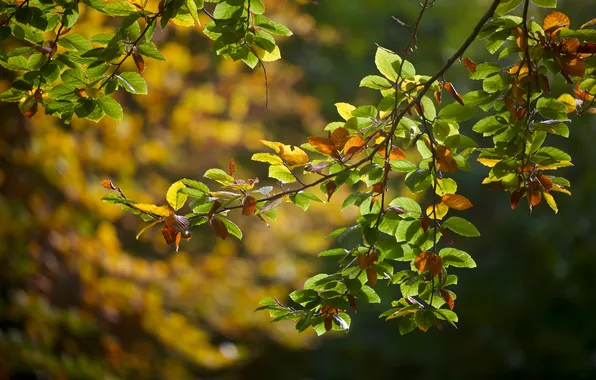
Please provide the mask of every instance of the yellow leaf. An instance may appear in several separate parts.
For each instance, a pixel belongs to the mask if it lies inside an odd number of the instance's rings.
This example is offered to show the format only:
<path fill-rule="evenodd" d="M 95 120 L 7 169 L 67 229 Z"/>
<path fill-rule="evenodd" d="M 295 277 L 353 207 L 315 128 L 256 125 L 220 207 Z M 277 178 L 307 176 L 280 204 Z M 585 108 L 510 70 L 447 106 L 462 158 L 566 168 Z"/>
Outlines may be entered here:
<path fill-rule="evenodd" d="M 179 193 L 179 190 L 186 187 L 181 181 L 177 181 L 170 186 L 166 194 L 166 199 L 172 208 L 176 211 L 182 207 L 185 203 L 188 198 L 187 194 Z"/>
<path fill-rule="evenodd" d="M 458 194 L 446 194 L 442 196 L 442 203 L 446 204 L 450 208 L 458 210 L 465 210 L 474 206 L 472 204 L 466 197 Z"/>
<path fill-rule="evenodd" d="M 433 213 L 433 205 L 429 205 L 426 210 L 426 213 L 429 218 L 442 220 L 444 216 L 448 213 L 449 209 L 450 208 L 446 205 L 442 203 L 437 203 L 435 209 Z M 434 216 L 434 212 L 436 212 L 436 217 Z"/>
<path fill-rule="evenodd" d="M 154 214 L 154 215 L 166 217 L 171 215 L 174 211 L 168 206 L 158 206 L 149 204 L 138 203 L 134 204 L 127 205 L 143 212 Z"/>
<path fill-rule="evenodd" d="M 137 241 L 141 235 L 148 229 L 152 227 L 158 223 L 162 221 L 162 219 L 158 219 L 151 222 L 139 231 L 139 232 L 136 236 Z"/>
<path fill-rule="evenodd" d="M 308 163 L 309 161 L 308 155 L 301 149 L 297 147 L 292 147 L 288 145 L 283 145 L 280 149 L 280 154 L 287 163 L 291 165 L 302 165 Z"/>
<path fill-rule="evenodd" d="M 281 147 L 285 146 L 284 145 L 283 143 L 277 142 L 273 142 L 265 140 L 260 140 L 261 143 L 272 149 L 277 153 L 280 153 Z"/>
<path fill-rule="evenodd" d="M 565 104 L 566 108 L 566 112 L 567 114 L 575 111 L 576 107 L 576 103 L 574 97 L 569 94 L 562 94 L 556 99 L 559 101 Z"/>
<path fill-rule="evenodd" d="M 564 193 L 571 196 L 571 192 L 567 189 L 559 185 L 555 184 L 553 184 L 553 186 L 551 189 L 551 191 L 554 191 Z"/>
<path fill-rule="evenodd" d="M 551 194 L 544 192 L 542 195 L 543 197 L 551 208 L 555 213 L 556 215 L 558 212 L 558 208 L 553 196 Z"/>
<path fill-rule="evenodd" d="M 535 167 L 539 170 L 556 170 L 563 167 L 573 166 L 573 164 L 569 161 L 561 161 L 561 162 L 545 165 L 538 165 Z"/>
<path fill-rule="evenodd" d="M 343 103 L 339 102 L 341 103 L 335 103 L 335 105 L 340 116 L 346 121 L 352 117 L 351 113 L 356 107 L 348 103 Z"/>
<path fill-rule="evenodd" d="M 281 58 L 281 53 L 278 46 L 276 44 L 274 48 L 271 52 L 269 52 L 255 45 L 253 45 L 252 48 L 255 54 L 264 62 L 269 62 L 277 60 Z"/>
<path fill-rule="evenodd" d="M 480 163 L 488 167 L 494 167 L 498 162 L 502 161 L 502 159 L 498 159 L 482 158 L 480 157 L 476 160 Z"/>
<path fill-rule="evenodd" d="M 508 73 L 511 75 L 515 75 L 519 79 L 521 79 L 528 75 L 529 72 L 528 67 L 524 60 L 516 63 L 515 65 L 508 69 Z"/>

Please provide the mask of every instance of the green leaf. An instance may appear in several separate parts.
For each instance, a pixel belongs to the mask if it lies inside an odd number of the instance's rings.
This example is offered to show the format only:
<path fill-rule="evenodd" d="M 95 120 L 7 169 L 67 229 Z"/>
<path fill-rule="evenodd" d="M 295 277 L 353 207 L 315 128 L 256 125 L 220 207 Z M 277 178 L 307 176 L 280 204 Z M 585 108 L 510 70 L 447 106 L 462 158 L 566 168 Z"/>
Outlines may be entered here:
<path fill-rule="evenodd" d="M 255 14 L 263 14 L 265 11 L 265 7 L 262 1 L 260 0 L 248 0 L 247 3 L 247 7 L 249 3 L 250 5 L 250 11 Z"/>
<path fill-rule="evenodd" d="M 206 194 L 209 194 L 210 190 L 209 189 L 206 185 L 201 182 L 194 180 L 184 178 L 180 181 L 183 183 L 187 186 L 201 191 L 202 192 Z"/>
<path fill-rule="evenodd" d="M 429 170 L 417 169 L 417 170 L 409 173 L 406 177 L 405 181 L 406 185 L 411 191 L 415 193 L 423 191 L 430 187 L 432 182 L 432 178 L 431 174 Z"/>
<path fill-rule="evenodd" d="M 219 215 L 216 215 L 215 218 L 221 220 L 224 224 L 225 225 L 228 232 L 240 240 L 243 238 L 243 234 L 239 227 L 234 223 L 228 219 L 224 218 Z"/>
<path fill-rule="evenodd" d="M 393 84 L 383 77 L 376 75 L 368 75 L 362 79 L 359 86 L 362 87 L 366 87 L 374 89 L 381 90 L 392 88 Z"/>
<path fill-rule="evenodd" d="M 482 63 L 477 66 L 475 71 L 472 73 L 470 73 L 470 79 L 478 80 L 486 78 L 500 72 L 503 68 L 497 64 L 491 63 Z M 514 0 L 509 0 L 512 1 Z"/>
<path fill-rule="evenodd" d="M 457 217 L 449 217 L 442 225 L 443 228 L 447 228 L 456 233 L 463 236 L 469 237 L 473 237 L 480 236 L 480 233 L 476 227 L 470 222 L 463 218 Z"/>
<path fill-rule="evenodd" d="M 152 42 L 148 41 L 142 41 L 141 43 L 137 45 L 137 50 L 141 55 L 158 60 L 162 61 L 166 61 L 165 57 L 162 53 L 158 51 L 156 47 Z"/>
<path fill-rule="evenodd" d="M 505 2 L 501 2 L 498 6 L 495 11 L 497 14 L 502 15 L 510 12 L 518 7 L 523 1 L 524 0 L 510 0 Z"/>
<path fill-rule="evenodd" d="M 342 248 L 334 248 L 336 249 L 331 249 L 323 251 L 318 254 L 318 257 L 335 256 L 342 255 L 342 256 L 347 254 L 348 252 L 346 249 Z"/>
<path fill-rule="evenodd" d="M 541 115 L 548 119 L 557 120 L 567 120 L 566 112 L 566 108 L 565 104 L 553 98 L 543 97 L 537 101 L 536 106 L 538 110 Z"/>
<path fill-rule="evenodd" d="M 483 81 L 483 90 L 487 92 L 488 93 L 494 93 L 498 92 L 507 88 L 507 85 L 502 75 L 498 74 L 487 78 Z"/>
<path fill-rule="evenodd" d="M 395 53 L 381 47 L 378 47 L 376 51 L 375 58 L 375 63 L 378 70 L 387 78 L 394 83 L 397 79 L 397 74 L 396 67 L 398 67 L 402 60 L 400 56 Z"/>
<path fill-rule="evenodd" d="M 407 160 L 394 160 L 390 161 L 390 163 L 392 171 L 406 172 L 408 173 L 412 171 L 417 169 L 417 166 L 411 162 Z"/>
<path fill-rule="evenodd" d="M 74 33 L 70 33 L 58 40 L 58 44 L 64 47 L 64 48 L 78 51 L 85 52 L 92 49 L 92 46 L 86 38 L 79 34 Z"/>
<path fill-rule="evenodd" d="M 133 94 L 147 94 L 147 86 L 146 82 L 143 77 L 139 74 L 135 72 L 124 72 L 116 76 L 120 85 L 127 91 Z"/>
<path fill-rule="evenodd" d="M 188 198 L 187 194 L 180 193 L 179 190 L 186 187 L 183 182 L 177 181 L 171 185 L 167 191 L 166 195 L 166 199 L 170 206 L 176 211 L 180 209 L 186 202 Z"/>
<path fill-rule="evenodd" d="M 293 33 L 285 26 L 281 24 L 271 20 L 266 17 L 262 15 L 256 14 L 253 21 L 255 26 L 262 28 L 266 30 L 271 33 L 284 36 L 291 36 Z"/>
<path fill-rule="evenodd" d="M 271 165 L 269 168 L 269 177 L 276 179 L 284 183 L 291 183 L 296 181 L 296 178 L 286 166 L 280 165 Z"/>
<path fill-rule="evenodd" d="M 557 6 L 557 0 L 532 0 L 532 3 L 539 7 L 546 8 L 556 8 Z"/>
<path fill-rule="evenodd" d="M 406 197 L 398 197 L 390 202 L 389 206 L 396 206 L 401 208 L 407 211 L 407 213 L 401 214 L 401 217 L 408 217 L 412 218 L 417 219 L 421 216 L 422 211 L 420 206 L 414 199 Z"/>
<path fill-rule="evenodd" d="M 101 97 L 97 101 L 99 106 L 100 106 L 107 116 L 119 121 L 123 119 L 123 110 L 121 105 L 117 101 L 112 98 L 108 96 Z"/>
<path fill-rule="evenodd" d="M 368 303 L 379 303 L 382 301 L 381 300 L 379 296 L 372 287 L 371 287 L 367 285 L 362 285 L 362 287 L 357 291 L 353 294 L 357 299 L 362 300 Z"/>
<path fill-rule="evenodd" d="M 463 106 L 456 102 L 445 107 L 439 112 L 438 116 L 443 119 L 449 120 L 453 120 L 459 122 L 467 120 L 474 116 L 477 110 L 473 107 L 465 105 Z"/>
<path fill-rule="evenodd" d="M 429 97 L 425 96 L 421 99 L 421 104 L 423 107 L 423 113 L 425 118 L 430 121 L 434 120 L 436 117 L 436 110 L 433 102 Z"/>
<path fill-rule="evenodd" d="M 463 251 L 453 248 L 443 248 L 439 254 L 441 256 L 444 267 L 452 266 L 462 268 L 475 268 L 476 264 L 469 254 Z"/>
<path fill-rule="evenodd" d="M 283 165 L 283 161 L 282 158 L 276 155 L 269 153 L 255 153 L 251 158 L 251 160 L 261 162 L 265 162 L 274 165 Z"/>
<path fill-rule="evenodd" d="M 234 182 L 234 178 L 226 173 L 226 172 L 220 169 L 214 168 L 215 169 L 210 169 L 205 172 L 204 177 L 215 181 L 225 186 L 232 184 Z"/>
<path fill-rule="evenodd" d="M 483 133 L 484 136 L 489 136 L 495 133 L 507 125 L 501 123 L 500 119 L 495 116 L 489 116 L 478 121 L 473 127 L 472 130 L 478 133 Z"/>
<path fill-rule="evenodd" d="M 297 290 L 290 293 L 289 297 L 295 302 L 299 304 L 304 304 L 309 302 L 314 301 L 319 299 L 318 293 L 314 290 L 310 289 L 304 289 L 302 290 Z"/>
<path fill-rule="evenodd" d="M 402 317 L 399 324 L 399 331 L 401 335 L 404 335 L 412 331 L 417 328 L 417 324 L 414 317 L 416 315 L 411 313 Z"/>

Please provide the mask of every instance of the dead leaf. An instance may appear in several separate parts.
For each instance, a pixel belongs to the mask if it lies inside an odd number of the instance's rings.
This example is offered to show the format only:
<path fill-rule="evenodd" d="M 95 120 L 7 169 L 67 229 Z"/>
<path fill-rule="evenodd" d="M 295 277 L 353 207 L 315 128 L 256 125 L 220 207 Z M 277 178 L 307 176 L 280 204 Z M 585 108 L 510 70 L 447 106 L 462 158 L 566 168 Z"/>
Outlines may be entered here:
<path fill-rule="evenodd" d="M 338 155 L 335 146 L 331 140 L 326 138 L 316 137 L 310 136 L 312 137 L 308 137 L 308 141 L 314 149 L 324 154 L 329 155 L 336 157 Z"/>
<path fill-rule="evenodd" d="M 440 291 L 441 295 L 445 301 L 451 311 L 454 307 L 454 300 L 451 294 L 451 293 L 446 290 L 441 289 Z"/>
<path fill-rule="evenodd" d="M 228 174 L 231 176 L 233 176 L 236 170 L 236 165 L 233 159 L 230 159 L 228 170 Z"/>
<path fill-rule="evenodd" d="M 248 196 L 244 198 L 242 212 L 243 215 L 248 216 L 252 214 L 255 210 L 256 209 L 257 201 L 253 196 Z"/>
<path fill-rule="evenodd" d="M 465 197 L 461 195 L 457 194 L 446 194 L 442 196 L 442 203 L 446 205 L 451 208 L 458 210 L 465 210 L 473 207 L 472 203 Z"/>
<path fill-rule="evenodd" d="M 453 157 L 450 149 L 443 145 L 441 145 L 436 148 L 435 152 L 437 157 L 437 165 L 439 169 L 445 172 L 457 172 L 457 163 Z"/>
<path fill-rule="evenodd" d="M 553 11 L 546 15 L 543 22 L 542 26 L 547 36 L 552 36 L 556 35 L 558 31 L 564 29 L 568 29 L 570 24 L 570 20 L 568 16 L 561 12 Z"/>
<path fill-rule="evenodd" d="M 451 82 L 446 82 L 444 85 L 444 87 L 455 100 L 462 105 L 464 105 L 461 95 L 456 90 Z"/>
<path fill-rule="evenodd" d="M 431 252 L 425 251 L 416 256 L 414 263 L 415 267 L 422 273 L 423 273 L 429 270 L 434 277 L 440 274 L 442 270 L 442 260 L 440 256 L 435 254 Z"/>
<path fill-rule="evenodd" d="M 370 267 L 366 269 L 366 273 L 368 282 L 371 287 L 374 287 L 377 281 L 377 274 L 375 270 L 372 268 Z"/>
<path fill-rule="evenodd" d="M 470 73 L 474 73 L 476 71 L 477 65 L 477 64 L 470 59 L 466 57 L 464 57 L 463 60 L 463 65 L 468 69 Z"/>
<path fill-rule="evenodd" d="M 215 231 L 216 235 L 220 237 L 221 239 L 225 240 L 229 233 L 225 225 L 221 220 L 213 218 L 212 217 L 209 221 L 209 223 L 210 227 Z"/>

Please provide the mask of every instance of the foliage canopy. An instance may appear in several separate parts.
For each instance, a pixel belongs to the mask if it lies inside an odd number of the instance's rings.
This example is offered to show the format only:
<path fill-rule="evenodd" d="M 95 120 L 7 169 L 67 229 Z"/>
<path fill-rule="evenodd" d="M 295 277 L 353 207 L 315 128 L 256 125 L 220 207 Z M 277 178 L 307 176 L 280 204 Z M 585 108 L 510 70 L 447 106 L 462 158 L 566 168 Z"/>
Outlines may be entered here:
<path fill-rule="evenodd" d="M 378 280 L 397 287 L 402 295 L 379 317 L 399 320 L 400 333 L 457 324 L 454 286 L 459 280 L 450 268 L 473 268 L 477 265 L 470 254 L 456 248 L 459 237 L 480 237 L 478 229 L 458 212 L 474 207 L 451 174 L 470 170 L 472 157 L 489 169 L 483 183 L 508 194 L 513 210 L 525 196 L 530 211 L 544 202 L 557 214 L 558 208 L 553 192 L 570 195 L 570 182 L 552 172 L 571 165 L 571 156 L 557 147 L 546 145 L 548 135 L 569 136 L 569 114 L 595 113 L 596 85 L 596 18 L 578 27 L 563 13 L 552 10 L 540 23 L 528 18 L 529 6 L 555 8 L 557 0 L 495 0 L 457 51 L 432 75 L 420 74 L 407 58 L 415 49 L 419 22 L 432 3 L 426 0 L 407 46 L 400 54 L 379 46 L 373 59 L 378 72 L 364 77 L 359 85 L 379 92 L 378 103 L 359 106 L 337 102 L 338 121 L 330 122 L 318 136 L 311 136 L 300 146 L 264 140 L 260 141 L 268 150 L 253 154 L 252 160 L 266 164 L 271 182 L 262 187 L 258 178 L 237 178 L 233 159 L 227 168 L 211 168 L 204 173 L 204 182 L 187 178 L 172 183 L 166 193 L 164 206 L 130 200 L 118 185 L 107 179 L 101 185 L 112 191 L 102 198 L 105 203 L 119 204 L 148 223 L 137 235 L 158 224 L 165 240 L 178 250 L 182 240 L 191 238 L 191 230 L 205 224 L 220 239 L 244 237 L 232 217 L 254 217 L 267 224 L 276 218 L 278 206 L 288 201 L 307 212 L 312 202 L 327 202 L 344 186 L 352 189 L 340 208 L 356 207 L 359 215 L 352 225 L 332 231 L 327 237 L 342 243 L 357 237 L 358 244 L 319 252 L 319 257 L 333 257 L 338 263 L 336 272 L 316 274 L 290 295 L 291 305 L 274 298 L 264 298 L 257 310 L 267 310 L 274 321 L 293 320 L 299 332 L 312 327 L 319 335 L 331 330 L 349 330 L 351 322 L 348 310 L 356 312 L 359 304 L 383 302 L 375 290 Z M 135 95 L 148 94 L 145 59 L 166 60 L 153 41 L 156 28 L 191 27 L 199 23 L 198 12 L 204 12 L 211 20 L 202 30 L 213 42 L 214 53 L 228 59 L 240 60 L 253 69 L 260 65 L 267 79 L 265 63 L 282 57 L 274 36 L 292 36 L 290 29 L 266 17 L 261 0 L 227 0 L 221 1 L 163 0 L 153 8 L 144 1 L 97 1 L 28 0 L 6 2 L 1 8 L 0 40 L 13 39 L 22 45 L 0 53 L 0 65 L 17 73 L 10 89 L 0 94 L 0 100 L 17 103 L 28 120 L 42 108 L 67 123 L 75 116 L 97 122 L 106 116 L 120 121 L 124 111 L 112 95 L 120 89 Z M 88 39 L 77 33 L 79 7 L 83 5 L 120 21 L 116 34 L 100 33 Z M 448 70 L 460 61 L 479 88 L 461 95 L 448 79 Z M 412 193 L 431 192 L 432 198 L 428 205 L 402 195 L 391 200 L 386 193 L 390 184 L 402 181 Z M 483 40 L 492 61 L 479 63 L 463 54 L 474 40 Z M 477 135 L 462 133 L 459 123 L 480 116 L 471 130 L 493 140 L 491 147 L 479 148 Z M 552 94 L 549 84 L 560 77 L 570 88 L 565 94 Z M 121 71 L 124 62 L 132 58 L 137 71 Z"/>

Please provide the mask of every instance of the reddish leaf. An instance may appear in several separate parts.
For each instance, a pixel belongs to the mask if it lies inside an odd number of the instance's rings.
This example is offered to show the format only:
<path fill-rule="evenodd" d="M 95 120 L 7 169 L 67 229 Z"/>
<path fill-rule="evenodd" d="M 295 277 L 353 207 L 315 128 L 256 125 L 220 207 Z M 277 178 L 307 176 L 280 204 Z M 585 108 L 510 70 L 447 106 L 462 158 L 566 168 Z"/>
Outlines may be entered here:
<path fill-rule="evenodd" d="M 440 290 L 441 295 L 445 301 L 451 311 L 454 307 L 454 300 L 450 292 L 449 292 L 445 290 Z"/>
<path fill-rule="evenodd" d="M 331 140 L 326 138 L 316 137 L 310 136 L 312 137 L 308 137 L 308 141 L 314 149 L 324 154 L 328 155 L 337 156 L 337 151 L 334 144 Z"/>
<path fill-rule="evenodd" d="M 384 190 L 384 183 L 382 182 L 378 182 L 372 186 L 374 192 L 378 194 L 382 194 Z"/>
<path fill-rule="evenodd" d="M 145 65 L 144 58 L 139 54 L 135 52 L 132 54 L 134 62 L 138 70 L 139 74 L 143 74 L 145 71 Z"/>
<path fill-rule="evenodd" d="M 331 181 L 326 184 L 327 195 L 328 197 L 327 201 L 329 201 L 331 197 L 334 193 L 337 187 L 336 183 L 333 181 Z"/>
<path fill-rule="evenodd" d="M 572 76 L 583 77 L 585 73 L 586 67 L 584 61 L 580 59 L 576 58 L 571 58 L 573 59 L 568 59 L 564 61 L 561 70 L 566 74 Z"/>
<path fill-rule="evenodd" d="M 355 298 L 353 295 L 349 294 L 347 297 L 350 305 L 354 312 L 358 312 L 356 303 Z"/>
<path fill-rule="evenodd" d="M 343 151 L 345 156 L 350 158 L 361 150 L 365 144 L 361 137 L 359 136 L 354 136 L 349 139 L 345 144 Z"/>
<path fill-rule="evenodd" d="M 461 195 L 457 194 L 446 194 L 442 196 L 442 203 L 446 205 L 451 208 L 458 210 L 465 210 L 470 208 L 474 205 L 465 197 Z"/>
<path fill-rule="evenodd" d="M 463 65 L 472 73 L 476 72 L 477 64 L 470 59 L 466 57 L 464 57 L 463 60 Z"/>
<path fill-rule="evenodd" d="M 215 201 L 209 213 L 208 214 L 208 219 L 210 219 L 212 218 L 214 214 L 221 205 L 222 204 L 218 201 Z"/>
<path fill-rule="evenodd" d="M 550 88 L 549 81 L 546 75 L 542 75 L 542 74 L 540 75 L 541 81 L 541 89 L 544 94 L 545 92 L 545 94 L 550 92 Z"/>
<path fill-rule="evenodd" d="M 368 266 L 368 259 L 366 255 L 364 254 L 358 254 L 357 259 L 360 269 L 363 270 L 367 268 Z"/>
<path fill-rule="evenodd" d="M 101 184 L 104 188 L 112 190 L 116 189 L 116 188 L 113 184 L 111 180 L 107 179 L 105 179 L 101 181 Z"/>
<path fill-rule="evenodd" d="M 168 245 L 172 244 L 175 241 L 177 232 L 171 226 L 165 225 L 162 228 L 162 234 L 165 240 Z"/>
<path fill-rule="evenodd" d="M 366 273 L 368 282 L 371 287 L 374 287 L 377 281 L 377 275 L 376 271 L 372 268 L 370 268 L 370 267 L 366 269 Z"/>
<path fill-rule="evenodd" d="M 523 107 L 521 107 L 517 109 L 516 119 L 519 120 L 520 120 L 524 119 L 527 114 L 527 108 Z"/>
<path fill-rule="evenodd" d="M 517 206 L 520 200 L 523 196 L 525 193 L 525 188 L 520 188 L 511 193 L 510 202 L 512 211 L 513 210 L 517 207 Z"/>
<path fill-rule="evenodd" d="M 462 105 L 464 105 L 461 95 L 456 90 L 451 82 L 446 82 L 444 85 L 444 87 L 455 100 Z"/>
<path fill-rule="evenodd" d="M 524 34 L 521 28 L 517 27 L 513 30 L 513 33 L 516 43 L 521 50 L 524 50 L 526 46 L 526 39 Z"/>
<path fill-rule="evenodd" d="M 415 267 L 422 273 L 423 273 L 429 270 L 434 277 L 440 274 L 442 270 L 442 260 L 440 256 L 428 251 L 427 252 L 423 252 L 416 256 L 414 263 Z"/>
<path fill-rule="evenodd" d="M 441 145 L 437 147 L 435 152 L 437 157 L 437 163 L 439 169 L 445 172 L 456 172 L 457 168 L 457 164 L 455 160 L 452 155 L 451 151 L 447 146 Z"/>
<path fill-rule="evenodd" d="M 532 207 L 537 206 L 541 201 L 541 192 L 537 189 L 528 189 L 527 194 L 528 198 L 528 202 Z"/>
<path fill-rule="evenodd" d="M 569 28 L 570 20 L 568 16 L 560 12 L 554 11 L 546 15 L 543 22 L 542 26 L 547 36 L 554 36 L 560 30 Z"/>
<path fill-rule="evenodd" d="M 36 102 L 32 104 L 32 105 L 29 109 L 23 112 L 24 117 L 28 120 L 29 119 L 33 117 L 36 113 L 38 109 L 38 103 Z"/>
<path fill-rule="evenodd" d="M 176 235 L 175 240 L 175 244 L 176 252 L 180 251 L 179 250 L 179 245 L 181 240 L 182 234 L 182 232 L 178 232 Z"/>
<path fill-rule="evenodd" d="M 579 54 L 586 54 L 595 55 L 596 53 L 596 42 L 584 42 L 578 47 L 577 52 Z"/>
<path fill-rule="evenodd" d="M 330 331 L 332 328 L 333 319 L 331 315 L 326 315 L 324 318 L 324 323 L 325 329 L 326 331 Z"/>
<path fill-rule="evenodd" d="M 228 170 L 228 174 L 231 176 L 233 176 L 235 172 L 236 168 L 236 165 L 233 159 L 230 159 Z"/>
<path fill-rule="evenodd" d="M 561 52 L 565 54 L 571 54 L 575 55 L 578 51 L 580 44 L 579 40 L 576 38 L 568 38 L 566 39 L 565 39 L 561 46 Z"/>
<path fill-rule="evenodd" d="M 242 211 L 243 215 L 247 216 L 252 214 L 255 210 L 256 209 L 257 201 L 254 197 L 250 196 L 246 196 L 243 202 L 243 207 Z"/>
<path fill-rule="evenodd" d="M 504 101 L 505 104 L 510 113 L 514 120 L 517 118 L 517 110 L 511 98 L 505 98 Z"/>
<path fill-rule="evenodd" d="M 213 218 L 209 220 L 209 224 L 211 228 L 215 231 L 216 235 L 220 237 L 221 239 L 225 240 L 229 233 L 225 225 L 222 221 L 218 219 Z"/>
<path fill-rule="evenodd" d="M 390 155 L 390 160 L 402 160 L 406 159 L 406 155 L 404 151 L 403 153 L 403 150 L 396 146 L 394 146 L 391 148 Z"/>
<path fill-rule="evenodd" d="M 375 251 L 373 251 L 368 257 L 368 264 L 371 265 L 377 263 L 378 259 L 378 253 Z"/>
<path fill-rule="evenodd" d="M 442 92 L 439 90 L 438 90 L 434 92 L 434 96 L 437 103 L 437 104 L 441 104 L 442 100 Z"/>
<path fill-rule="evenodd" d="M 43 95 L 44 91 L 40 89 L 39 89 L 35 91 L 35 97 L 36 101 L 41 102 L 42 102 L 43 98 Z"/>
<path fill-rule="evenodd" d="M 330 139 L 334 145 L 337 150 L 343 150 L 344 147 L 346 143 L 350 138 L 350 134 L 349 133 L 345 128 L 341 127 L 336 129 L 330 134 Z"/>
<path fill-rule="evenodd" d="M 429 229 L 430 225 L 430 221 L 431 221 L 429 217 L 427 216 L 423 216 L 421 220 L 421 224 L 424 232 L 425 232 Z"/>
<path fill-rule="evenodd" d="M 538 175 L 538 179 L 542 186 L 545 192 L 550 192 L 553 187 L 553 183 L 551 179 L 547 176 L 543 174 L 539 174 L 541 175 Z"/>

